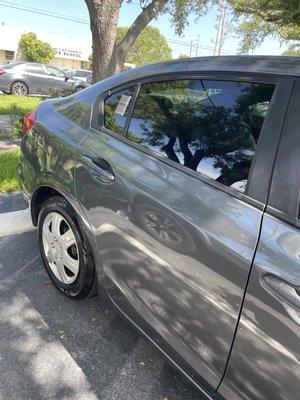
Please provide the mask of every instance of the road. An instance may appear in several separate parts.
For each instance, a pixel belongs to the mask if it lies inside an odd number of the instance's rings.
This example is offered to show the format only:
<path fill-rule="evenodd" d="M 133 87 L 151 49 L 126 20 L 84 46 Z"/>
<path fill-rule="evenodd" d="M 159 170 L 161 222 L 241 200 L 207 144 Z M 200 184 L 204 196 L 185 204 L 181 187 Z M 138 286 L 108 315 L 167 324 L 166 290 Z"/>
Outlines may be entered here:
<path fill-rule="evenodd" d="M 32 232 L 17 236 L 13 236 L 0 241 L 0 400 L 41 400 L 45 399 L 66 400 L 160 400 L 164 398 L 172 400 L 197 400 L 202 398 L 197 390 L 169 365 L 153 345 L 145 341 L 116 311 L 104 295 L 81 301 L 73 301 L 65 297 L 52 286 L 40 260 L 36 233 Z"/>

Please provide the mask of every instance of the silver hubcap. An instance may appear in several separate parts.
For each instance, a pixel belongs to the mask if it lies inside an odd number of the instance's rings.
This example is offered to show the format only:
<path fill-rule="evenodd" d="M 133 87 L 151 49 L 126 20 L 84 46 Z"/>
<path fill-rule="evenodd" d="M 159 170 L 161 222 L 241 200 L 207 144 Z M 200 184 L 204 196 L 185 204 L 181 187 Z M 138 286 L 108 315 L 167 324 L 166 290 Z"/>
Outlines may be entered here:
<path fill-rule="evenodd" d="M 45 256 L 46 256 L 49 266 L 56 278 L 65 284 L 70 284 L 74 282 L 78 275 L 79 271 L 79 260 L 78 247 L 74 233 L 68 223 L 62 215 L 55 212 L 51 212 L 46 217 L 43 223 L 42 238 Z"/>
<path fill-rule="evenodd" d="M 15 83 L 13 86 L 13 90 L 14 94 L 19 95 L 25 95 L 27 94 L 27 90 L 26 86 L 22 83 Z"/>

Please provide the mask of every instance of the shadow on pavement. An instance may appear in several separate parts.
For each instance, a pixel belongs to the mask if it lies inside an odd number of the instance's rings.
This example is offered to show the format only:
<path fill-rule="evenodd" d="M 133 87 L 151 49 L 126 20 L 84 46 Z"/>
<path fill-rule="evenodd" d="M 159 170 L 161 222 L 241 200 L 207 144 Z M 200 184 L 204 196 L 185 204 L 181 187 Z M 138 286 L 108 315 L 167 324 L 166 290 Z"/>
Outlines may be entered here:
<path fill-rule="evenodd" d="M 168 395 L 171 400 L 196 400 L 202 398 L 198 391 L 178 373 L 168 365 L 158 351 L 135 332 L 115 310 L 107 298 L 103 295 L 82 301 L 76 302 L 66 298 L 53 287 L 44 269 L 39 254 L 36 234 L 31 233 L 0 240 L 0 345 L 1 349 L 0 376 L 0 398 L 13 400 L 36 399 L 109 400 L 134 400 L 159 400 Z"/>

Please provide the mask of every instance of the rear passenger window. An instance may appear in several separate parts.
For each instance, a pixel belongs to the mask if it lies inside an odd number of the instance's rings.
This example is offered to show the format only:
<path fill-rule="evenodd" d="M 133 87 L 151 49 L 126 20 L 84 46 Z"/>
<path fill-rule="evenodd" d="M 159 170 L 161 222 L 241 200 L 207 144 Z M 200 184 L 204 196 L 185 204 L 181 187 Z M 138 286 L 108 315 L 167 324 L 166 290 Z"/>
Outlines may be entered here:
<path fill-rule="evenodd" d="M 195 80 L 179 80 L 146 84 L 141 87 L 135 106 L 127 135 L 128 139 L 145 147 L 173 161 L 244 193 L 251 164 L 257 145 L 260 133 L 274 89 L 274 85 L 229 81 Z"/>
<path fill-rule="evenodd" d="M 38 64 L 24 64 L 26 65 L 21 65 L 21 67 L 24 71 L 37 74 L 44 74 L 44 71 L 42 66 Z"/>
<path fill-rule="evenodd" d="M 123 134 L 128 114 L 135 90 L 135 88 L 133 87 L 118 92 L 112 95 L 105 100 L 104 105 L 104 126 L 111 131 L 119 134 Z"/>

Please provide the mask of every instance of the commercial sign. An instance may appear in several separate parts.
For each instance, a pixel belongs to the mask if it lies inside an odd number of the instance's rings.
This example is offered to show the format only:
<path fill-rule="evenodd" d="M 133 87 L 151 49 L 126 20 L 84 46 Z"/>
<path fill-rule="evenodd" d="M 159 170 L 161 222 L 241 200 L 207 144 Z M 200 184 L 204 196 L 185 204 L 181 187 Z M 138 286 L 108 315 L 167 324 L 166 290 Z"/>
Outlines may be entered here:
<path fill-rule="evenodd" d="M 82 52 L 80 51 L 63 48 L 54 48 L 55 52 L 57 56 L 62 56 L 66 57 L 75 58 L 81 59 L 82 57 Z"/>

